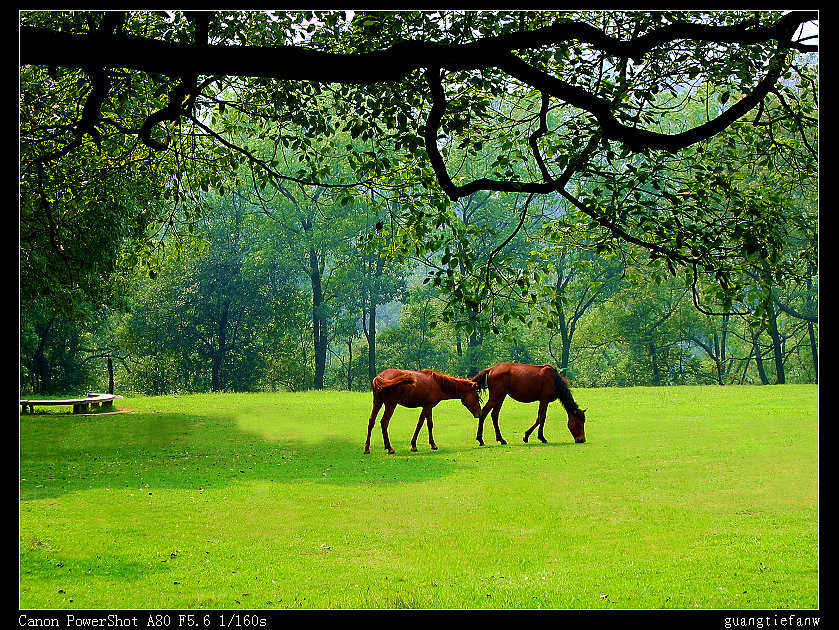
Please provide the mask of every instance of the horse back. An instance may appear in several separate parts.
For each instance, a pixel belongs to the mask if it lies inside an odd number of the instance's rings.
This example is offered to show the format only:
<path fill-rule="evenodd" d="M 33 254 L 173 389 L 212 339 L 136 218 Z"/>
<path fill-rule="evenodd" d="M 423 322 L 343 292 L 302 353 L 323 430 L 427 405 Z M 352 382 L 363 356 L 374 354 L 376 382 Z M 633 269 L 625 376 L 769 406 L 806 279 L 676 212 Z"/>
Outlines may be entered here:
<path fill-rule="evenodd" d="M 492 367 L 487 377 L 487 381 L 490 391 L 490 395 L 499 395 L 503 392 L 515 400 L 526 403 L 541 400 L 556 400 L 557 396 L 556 378 L 559 376 L 557 371 L 552 365 L 535 365 L 516 363 L 499 363 Z"/>
<path fill-rule="evenodd" d="M 401 370 L 393 367 L 382 372 L 373 379 L 372 386 L 374 396 L 408 407 L 419 407 L 431 404 L 435 406 L 443 396 L 438 385 L 431 375 L 429 371 Z"/>
<path fill-rule="evenodd" d="M 380 393 L 385 390 L 403 384 L 415 382 L 415 377 L 411 372 L 397 369 L 386 369 L 377 375 L 372 382 L 372 389 L 374 393 Z"/>

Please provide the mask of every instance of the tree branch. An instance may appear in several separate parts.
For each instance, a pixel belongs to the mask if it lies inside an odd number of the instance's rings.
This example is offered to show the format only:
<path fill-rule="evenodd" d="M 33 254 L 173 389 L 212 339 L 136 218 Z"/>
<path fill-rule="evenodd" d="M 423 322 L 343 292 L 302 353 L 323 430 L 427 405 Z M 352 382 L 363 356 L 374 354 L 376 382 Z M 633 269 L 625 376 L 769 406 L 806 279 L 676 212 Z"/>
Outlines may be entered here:
<path fill-rule="evenodd" d="M 776 305 L 781 311 L 798 319 L 806 321 L 811 323 L 818 324 L 818 314 L 803 313 L 798 311 L 787 305 L 782 303 L 777 297 L 773 295 L 773 299 Z"/>
<path fill-rule="evenodd" d="M 23 25 L 20 30 L 20 63 L 26 65 L 40 65 L 122 67 L 172 76 L 185 76 L 191 74 L 243 76 L 356 84 L 367 84 L 400 80 L 418 69 L 437 66 L 452 70 L 477 69 L 491 67 L 496 56 L 511 51 L 546 47 L 574 40 L 591 45 L 612 56 L 638 59 L 654 48 L 668 42 L 687 39 L 712 43 L 741 44 L 747 45 L 777 40 L 781 48 L 817 52 L 818 46 L 790 41 L 797 27 L 806 22 L 818 19 L 817 11 L 794 11 L 781 16 L 772 26 L 756 27 L 751 21 L 727 26 L 680 22 L 666 25 L 630 40 L 620 40 L 607 36 L 602 30 L 581 22 L 563 22 L 532 31 L 485 37 L 477 41 L 464 44 L 442 44 L 412 40 L 401 42 L 382 50 L 368 53 L 332 53 L 295 46 L 252 46 L 198 45 L 170 42 L 120 34 L 99 41 L 84 35 Z"/>
<path fill-rule="evenodd" d="M 604 137 L 625 143 L 629 148 L 676 150 L 717 134 L 762 101 L 783 72 L 786 50 L 817 50 L 817 46 L 791 41 L 796 29 L 804 22 L 818 19 L 818 12 L 788 12 L 770 26 L 758 27 L 752 21 L 726 26 L 679 22 L 669 24 L 627 41 L 609 37 L 601 30 L 582 22 L 564 22 L 533 31 L 486 37 L 466 44 L 442 44 L 415 40 L 401 42 L 383 50 L 366 53 L 332 53 L 295 46 L 226 46 L 206 44 L 208 21 L 196 20 L 196 44 L 187 44 L 148 39 L 102 28 L 90 35 L 61 32 L 30 26 L 20 28 L 20 62 L 24 64 L 93 68 L 122 67 L 182 78 L 181 87 L 189 96 L 188 78 L 200 75 L 225 75 L 365 85 L 398 81 L 423 68 L 434 95 L 430 129 L 426 131 L 426 147 L 436 154 L 436 142 L 429 142 L 429 134 L 436 133 L 445 110 L 445 99 L 438 85 L 440 70 L 477 70 L 495 67 L 548 95 L 559 98 L 594 115 Z M 573 40 L 587 43 L 613 56 L 638 59 L 659 45 L 681 39 L 689 39 L 708 43 L 753 44 L 777 40 L 777 52 L 769 62 L 767 75 L 743 98 L 718 117 L 692 129 L 671 135 L 620 124 L 605 99 L 554 77 L 518 58 L 512 51 L 553 46 Z M 449 195 L 464 196 L 479 189 L 513 192 L 551 192 L 557 189 L 551 182 L 536 183 L 504 182 L 482 179 L 458 190 L 445 175 L 441 182 Z M 154 124 L 177 117 L 184 108 L 176 86 L 168 106 L 152 115 L 143 126 L 141 137 L 147 145 L 160 149 L 166 145 L 151 138 L 150 131 Z M 442 159 L 430 154 L 438 176 L 443 176 Z"/>

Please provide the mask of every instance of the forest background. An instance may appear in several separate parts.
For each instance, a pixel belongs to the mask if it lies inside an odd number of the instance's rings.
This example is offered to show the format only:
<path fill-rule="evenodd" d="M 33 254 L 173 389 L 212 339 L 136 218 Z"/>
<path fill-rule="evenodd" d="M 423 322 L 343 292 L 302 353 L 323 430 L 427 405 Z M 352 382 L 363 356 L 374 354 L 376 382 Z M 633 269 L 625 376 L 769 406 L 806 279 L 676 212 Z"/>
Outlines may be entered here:
<path fill-rule="evenodd" d="M 213 75 L 179 103 L 174 96 L 189 80 L 134 70 L 107 70 L 28 61 L 28 38 L 50 33 L 128 32 L 171 42 L 229 41 L 270 42 L 271 36 L 315 49 L 362 55 L 412 33 L 460 43 L 468 32 L 501 38 L 519 31 L 581 21 L 617 36 L 687 20 L 768 30 L 786 19 L 777 13 L 692 15 L 601 12 L 558 16 L 539 13 L 300 13 L 267 20 L 260 13 L 26 12 L 21 17 L 23 38 L 21 70 L 20 377 L 22 391 L 48 395 L 111 388 L 122 393 L 157 394 L 212 391 L 367 390 L 374 374 L 387 367 L 438 370 L 465 377 L 499 361 L 556 364 L 576 387 L 694 384 L 770 384 L 818 382 L 818 63 L 800 31 L 760 106 L 716 134 L 672 154 L 611 141 L 585 112 L 548 99 L 547 91 L 489 74 L 442 68 L 448 108 L 435 143 L 458 184 L 491 176 L 517 183 L 538 176 L 563 184 L 535 195 L 522 186 L 490 186 L 454 196 L 422 138 L 439 119 L 434 81 L 419 75 L 408 98 L 375 84 L 314 82 Z M 586 42 L 557 45 L 532 64 L 573 63 L 577 84 L 610 99 L 635 124 L 675 135 L 721 116 L 747 98 L 754 83 L 777 56 L 773 44 L 690 56 L 676 48 L 656 51 L 634 66 Z"/>

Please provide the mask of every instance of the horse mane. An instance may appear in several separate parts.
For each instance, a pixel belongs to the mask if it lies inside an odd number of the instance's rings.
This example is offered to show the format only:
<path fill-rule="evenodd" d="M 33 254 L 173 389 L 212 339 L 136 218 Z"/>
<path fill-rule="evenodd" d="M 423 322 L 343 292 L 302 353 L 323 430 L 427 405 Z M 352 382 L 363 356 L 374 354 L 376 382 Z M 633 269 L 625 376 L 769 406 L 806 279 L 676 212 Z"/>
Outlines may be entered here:
<path fill-rule="evenodd" d="M 474 388 L 474 381 L 467 379 L 462 379 L 440 372 L 435 371 L 430 369 L 422 370 L 422 371 L 432 377 L 438 384 L 443 392 L 450 395 L 458 395 L 463 394 Z"/>
<path fill-rule="evenodd" d="M 555 371 L 554 380 L 557 397 L 568 413 L 577 411 L 580 408 L 574 400 L 569 387 L 569 382 L 567 378 L 554 368 Z"/>

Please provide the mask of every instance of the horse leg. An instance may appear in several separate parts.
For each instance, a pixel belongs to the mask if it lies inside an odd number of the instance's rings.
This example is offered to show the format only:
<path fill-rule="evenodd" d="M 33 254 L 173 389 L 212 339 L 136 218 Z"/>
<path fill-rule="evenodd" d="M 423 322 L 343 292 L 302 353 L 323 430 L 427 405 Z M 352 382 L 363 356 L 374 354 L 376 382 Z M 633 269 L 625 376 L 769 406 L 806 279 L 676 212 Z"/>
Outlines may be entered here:
<path fill-rule="evenodd" d="M 529 436 L 536 427 L 539 426 L 539 419 L 537 414 L 537 419 L 531 427 L 525 431 L 523 439 L 524 443 L 528 442 L 528 440 Z"/>
<path fill-rule="evenodd" d="M 432 409 L 429 408 L 426 414 L 428 432 L 429 436 L 429 443 L 432 450 L 437 450 L 437 446 L 434 441 L 433 436 L 432 429 L 433 431 Z"/>
<path fill-rule="evenodd" d="M 500 432 L 499 423 L 499 418 L 500 410 L 504 400 L 504 397 L 502 397 L 492 411 L 492 419 L 496 436 L 496 441 L 505 446 L 507 443 L 503 438 Z"/>
<path fill-rule="evenodd" d="M 417 437 L 426 418 L 426 411 L 427 410 L 423 409 L 420 414 L 416 428 L 411 441 L 411 451 L 417 451 L 416 444 Z"/>
<path fill-rule="evenodd" d="M 490 399 L 483 408 L 480 413 L 478 421 L 478 425 L 476 439 L 479 443 L 479 445 L 484 446 L 484 443 L 482 437 L 484 419 L 488 414 L 490 410 L 495 404 L 494 400 L 490 398 Z"/>
<path fill-rule="evenodd" d="M 544 419 L 546 414 L 547 402 L 540 402 L 536 420 L 532 426 L 525 432 L 523 441 L 528 443 L 528 439 L 533 430 L 539 427 L 538 436 L 541 441 L 546 442 L 543 435 L 543 431 Z"/>
<path fill-rule="evenodd" d="M 381 398 L 374 394 L 373 405 L 368 424 L 367 439 L 365 445 L 364 453 L 369 455 L 370 449 L 370 445 L 371 433 L 376 421 L 376 417 L 382 405 Z"/>
<path fill-rule="evenodd" d="M 547 408 L 549 403 L 546 401 L 544 402 L 540 402 L 538 419 L 539 417 L 538 439 L 543 443 L 547 442 L 543 432 L 546 419 Z"/>
<path fill-rule="evenodd" d="M 385 403 L 385 411 L 381 420 L 381 427 L 384 443 L 384 448 L 391 454 L 395 453 L 395 451 L 392 447 L 389 438 L 387 429 L 389 424 L 390 419 L 396 407 L 396 403 L 390 404 Z"/>

